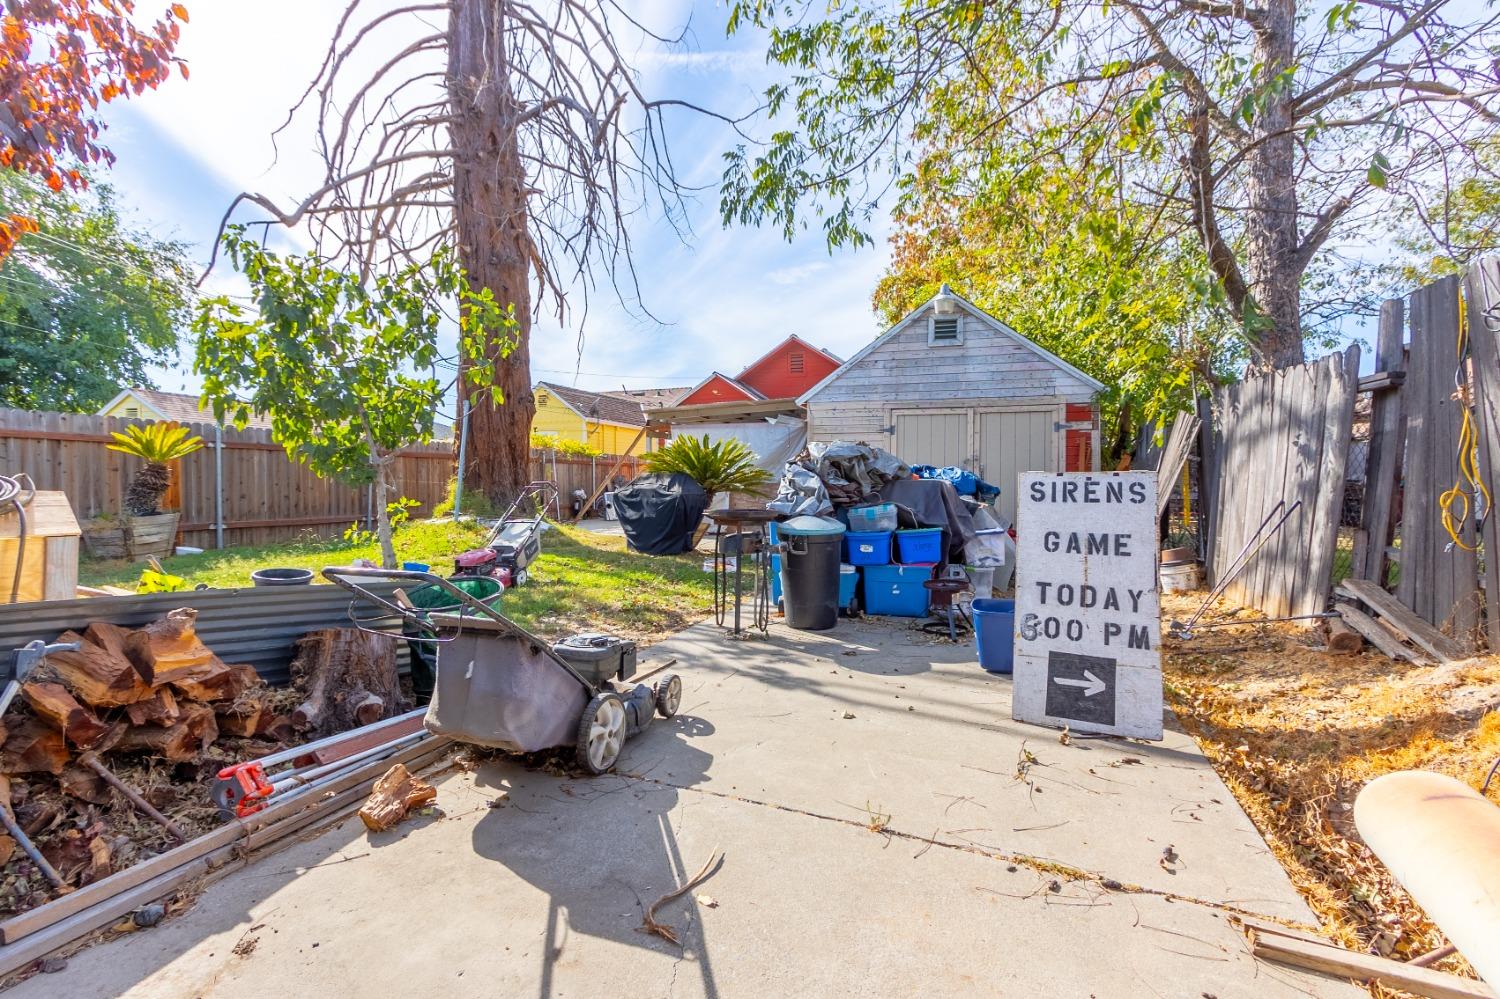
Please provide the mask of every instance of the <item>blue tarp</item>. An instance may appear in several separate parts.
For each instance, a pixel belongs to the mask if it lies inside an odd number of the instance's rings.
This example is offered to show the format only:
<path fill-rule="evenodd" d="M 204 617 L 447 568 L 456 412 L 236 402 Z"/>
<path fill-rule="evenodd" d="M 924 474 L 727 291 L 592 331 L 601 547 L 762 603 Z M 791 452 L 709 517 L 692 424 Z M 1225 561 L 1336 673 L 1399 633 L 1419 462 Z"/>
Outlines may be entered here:
<path fill-rule="evenodd" d="M 937 467 L 922 465 L 914 465 L 911 470 L 919 478 L 949 481 L 960 495 L 976 495 L 979 499 L 987 501 L 999 495 L 1000 488 L 978 478 L 974 473 L 956 466 Z"/>

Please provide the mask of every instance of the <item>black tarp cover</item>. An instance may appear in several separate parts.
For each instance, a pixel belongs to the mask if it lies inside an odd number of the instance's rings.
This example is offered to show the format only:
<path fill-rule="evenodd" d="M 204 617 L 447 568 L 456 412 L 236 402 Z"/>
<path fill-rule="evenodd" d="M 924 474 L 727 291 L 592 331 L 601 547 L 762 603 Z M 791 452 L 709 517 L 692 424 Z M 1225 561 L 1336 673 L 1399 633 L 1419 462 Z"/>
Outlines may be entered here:
<path fill-rule="evenodd" d="M 693 535 L 708 504 L 708 496 L 699 484 L 687 475 L 679 473 L 665 474 L 654 473 L 640 476 L 615 493 L 614 506 L 628 545 L 632 550 L 651 555 L 677 554 L 691 550 Z"/>

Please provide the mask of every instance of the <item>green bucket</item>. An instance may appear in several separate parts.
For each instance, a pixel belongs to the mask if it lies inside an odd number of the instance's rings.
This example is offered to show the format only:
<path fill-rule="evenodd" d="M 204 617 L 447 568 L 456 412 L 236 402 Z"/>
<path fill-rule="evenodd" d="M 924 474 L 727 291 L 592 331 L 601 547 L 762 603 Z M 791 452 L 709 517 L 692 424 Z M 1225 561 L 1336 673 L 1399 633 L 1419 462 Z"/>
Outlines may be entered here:
<path fill-rule="evenodd" d="M 433 639 L 437 633 L 424 624 L 428 613 L 472 610 L 469 606 L 437 584 L 426 584 L 407 593 L 408 600 L 422 614 L 423 624 L 407 622 L 402 629 L 409 639 Z M 431 641 L 409 640 L 413 692 L 419 705 L 430 701 L 436 679 L 437 648 Z M 451 585 L 487 606 L 493 606 L 503 594 L 503 585 L 492 577 L 458 577 L 447 580 Z"/>

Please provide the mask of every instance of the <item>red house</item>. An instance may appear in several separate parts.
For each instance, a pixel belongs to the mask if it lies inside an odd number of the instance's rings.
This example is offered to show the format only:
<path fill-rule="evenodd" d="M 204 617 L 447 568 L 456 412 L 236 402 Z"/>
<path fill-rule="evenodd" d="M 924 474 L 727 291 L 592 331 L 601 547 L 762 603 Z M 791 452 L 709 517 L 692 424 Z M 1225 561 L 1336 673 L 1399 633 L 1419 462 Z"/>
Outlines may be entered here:
<path fill-rule="evenodd" d="M 840 366 L 842 362 L 838 357 L 807 342 L 795 334 L 791 336 L 732 378 L 716 370 L 678 402 L 677 406 L 735 401 L 753 401 L 796 398 L 816 385 Z"/>

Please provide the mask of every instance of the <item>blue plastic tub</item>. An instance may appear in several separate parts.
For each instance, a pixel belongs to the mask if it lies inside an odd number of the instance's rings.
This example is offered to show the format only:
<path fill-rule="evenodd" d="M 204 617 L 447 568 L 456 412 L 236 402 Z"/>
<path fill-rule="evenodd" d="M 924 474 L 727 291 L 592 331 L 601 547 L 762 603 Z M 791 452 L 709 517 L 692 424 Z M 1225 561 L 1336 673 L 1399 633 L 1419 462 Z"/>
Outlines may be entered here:
<path fill-rule="evenodd" d="M 891 563 L 892 532 L 859 532 L 851 531 L 845 535 L 845 563 L 858 566 L 883 566 Z"/>
<path fill-rule="evenodd" d="M 984 670 L 994 673 L 1011 674 L 1013 669 L 1013 655 L 1014 599 L 973 599 L 971 607 L 976 636 L 976 641 L 979 663 Z"/>
<path fill-rule="evenodd" d="M 923 584 L 932 576 L 934 565 L 885 565 L 881 566 L 866 566 L 861 570 L 864 578 L 864 609 L 867 614 L 906 617 L 922 617 L 928 613 L 930 593 Z"/>
<path fill-rule="evenodd" d="M 850 530 L 857 532 L 893 532 L 897 526 L 897 511 L 894 503 L 880 503 L 850 508 L 847 512 Z"/>
<path fill-rule="evenodd" d="M 895 533 L 898 554 L 897 561 L 903 564 L 923 564 L 943 562 L 942 528 L 924 528 L 922 529 L 900 530 Z"/>
<path fill-rule="evenodd" d="M 854 600 L 858 579 L 858 567 L 843 563 L 840 567 L 838 602 L 840 609 L 848 609 Z"/>

